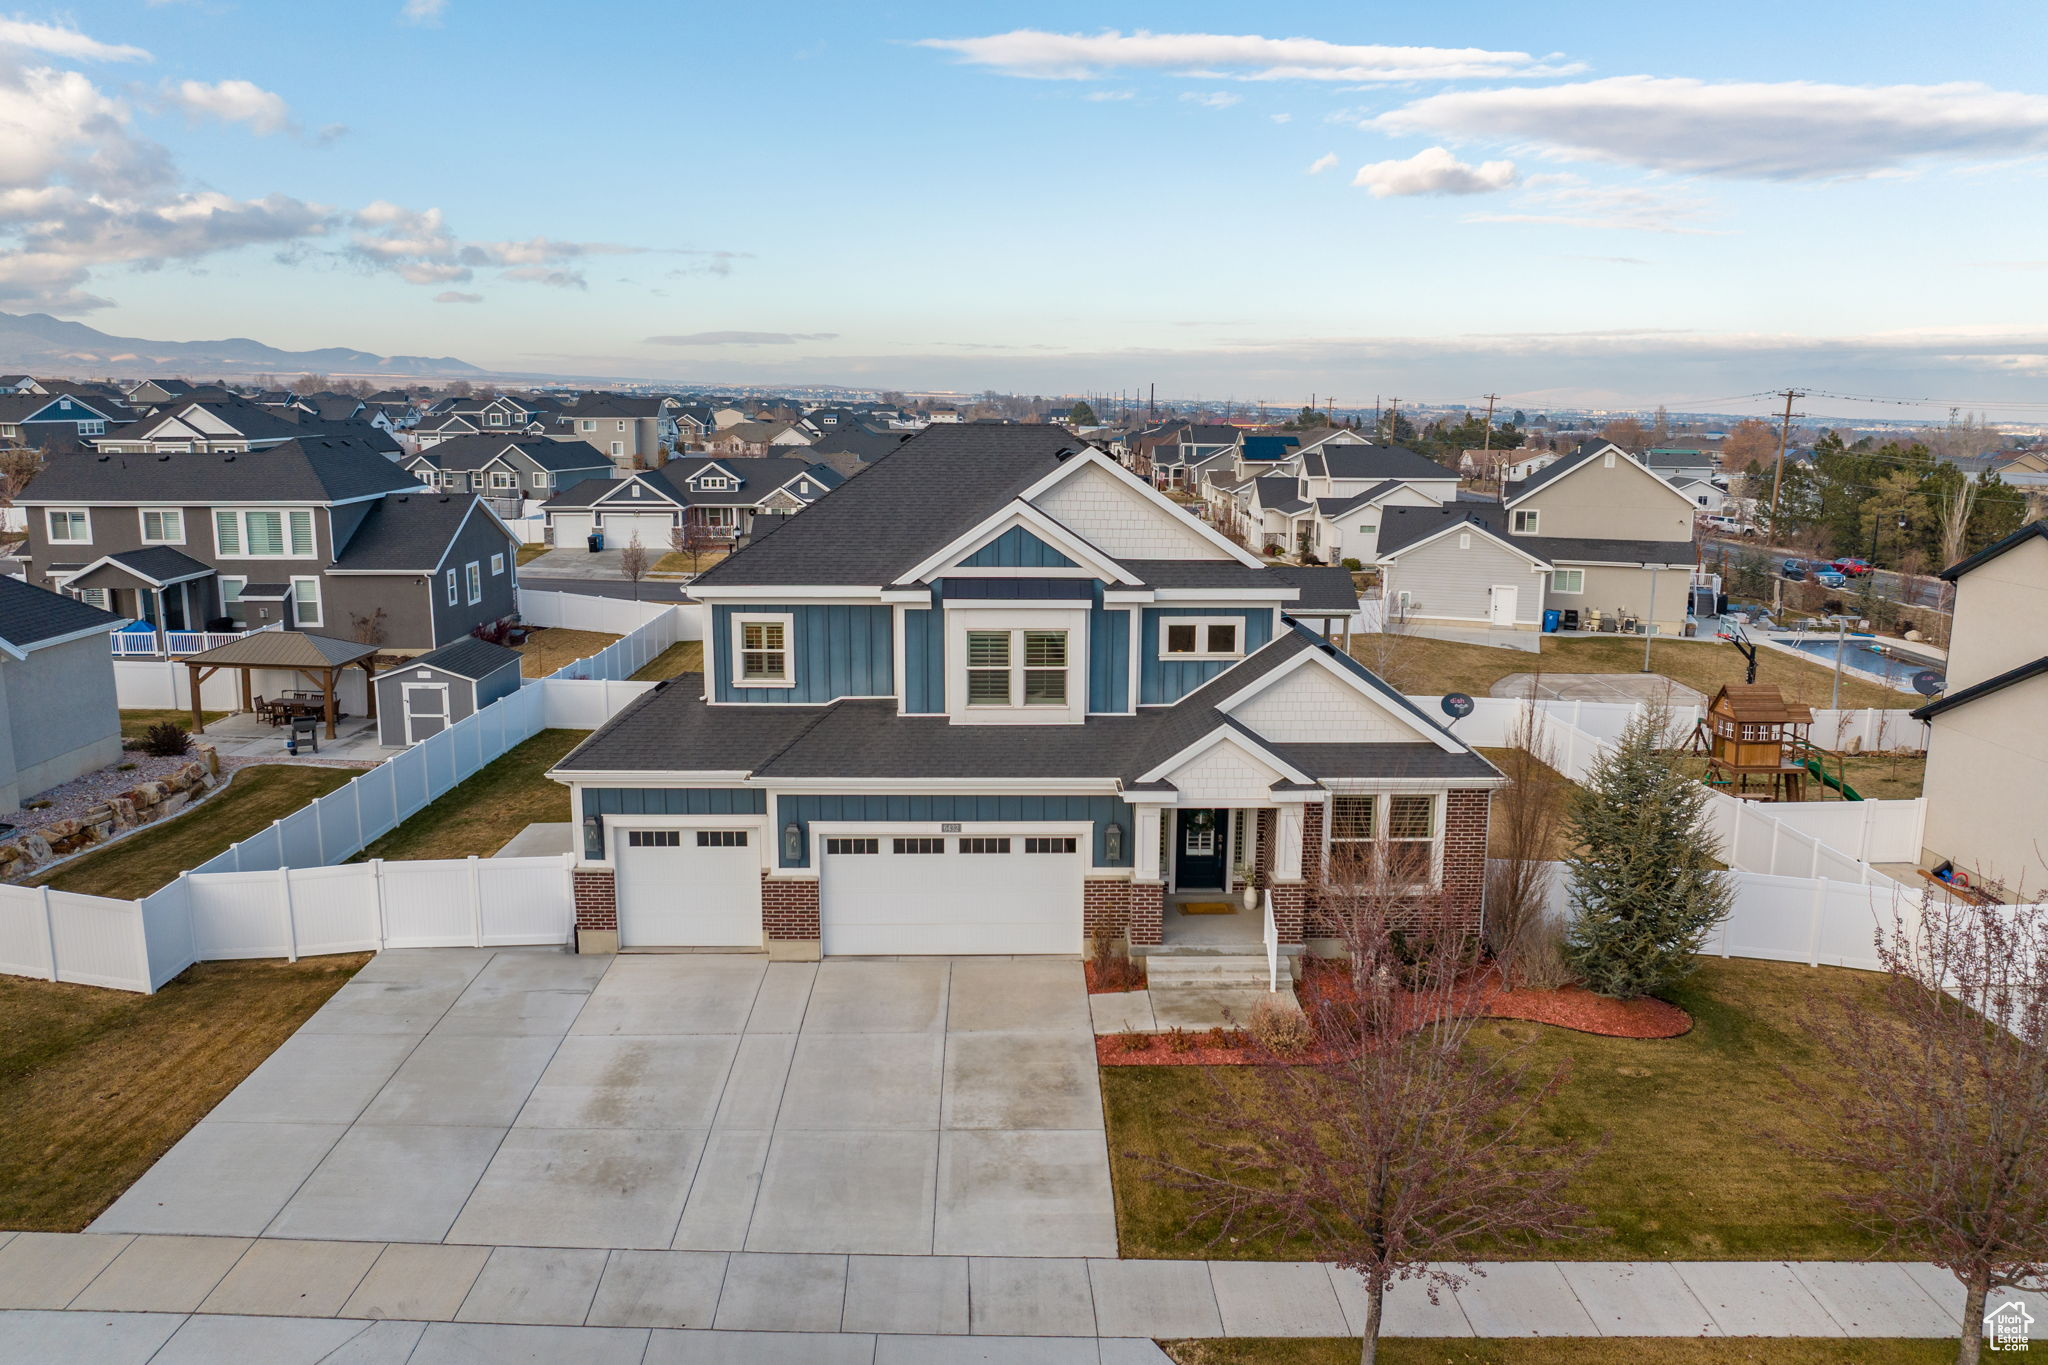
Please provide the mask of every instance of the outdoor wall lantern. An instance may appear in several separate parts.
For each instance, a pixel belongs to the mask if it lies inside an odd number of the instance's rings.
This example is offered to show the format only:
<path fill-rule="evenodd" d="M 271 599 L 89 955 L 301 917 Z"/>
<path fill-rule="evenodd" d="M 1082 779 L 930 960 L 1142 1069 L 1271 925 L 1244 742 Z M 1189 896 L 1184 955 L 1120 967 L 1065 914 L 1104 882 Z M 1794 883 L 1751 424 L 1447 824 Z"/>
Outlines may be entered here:
<path fill-rule="evenodd" d="M 1105 860 L 1112 865 L 1120 862 L 1122 855 L 1124 830 L 1120 824 L 1113 822 L 1106 826 L 1104 833 Z"/>
<path fill-rule="evenodd" d="M 583 821 L 584 849 L 586 860 L 602 860 L 605 854 L 602 815 L 592 812 Z"/>
<path fill-rule="evenodd" d="M 794 864 L 800 861 L 803 850 L 802 831 L 798 823 L 792 822 L 785 825 L 783 832 L 783 854 L 785 863 Z"/>

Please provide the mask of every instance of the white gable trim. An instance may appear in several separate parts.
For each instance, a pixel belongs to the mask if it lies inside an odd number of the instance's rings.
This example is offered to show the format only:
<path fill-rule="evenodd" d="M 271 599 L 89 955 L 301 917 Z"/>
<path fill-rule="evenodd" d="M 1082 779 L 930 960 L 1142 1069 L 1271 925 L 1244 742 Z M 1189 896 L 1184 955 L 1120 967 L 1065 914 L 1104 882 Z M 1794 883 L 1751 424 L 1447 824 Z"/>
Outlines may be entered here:
<path fill-rule="evenodd" d="M 1141 580 L 1064 525 L 1020 497 L 896 579 L 898 585 L 921 582 L 942 570 L 951 571 L 958 560 L 970 556 L 1013 527 L 1022 526 L 1082 565 L 1079 570 L 1044 569 L 1031 571 L 1031 576 L 1055 577 L 1085 575 L 1133 586 L 1141 585 Z M 1008 577 L 1020 576 L 1016 570 L 962 570 L 961 575 L 992 574 Z"/>
<path fill-rule="evenodd" d="M 1437 532 L 1392 551 L 1380 551 L 1380 561 L 1394 560 L 1411 551 L 1432 543 L 1455 531 L 1477 532 L 1486 536 L 1496 544 L 1508 549 L 1526 560 L 1538 572 L 1548 572 L 1552 566 L 1548 561 L 1534 555 L 1480 523 L 1467 520 L 1460 520 L 1448 524 Z"/>
<path fill-rule="evenodd" d="M 1216 709 L 1229 715 L 1298 669 L 1313 666 L 1321 667 L 1425 740 L 1447 752 L 1466 752 L 1468 748 L 1440 727 L 1393 703 L 1348 669 L 1325 658 L 1318 647 L 1304 650 L 1294 659 L 1276 668 L 1216 703 Z"/>
<path fill-rule="evenodd" d="M 1223 743 L 1232 743 L 1262 763 L 1292 782 L 1312 785 L 1315 780 L 1275 754 L 1252 734 L 1228 724 L 1220 724 L 1217 728 L 1140 776 L 1139 783 L 1167 780 L 1166 775 Z"/>
<path fill-rule="evenodd" d="M 66 581 L 73 581 L 109 565 L 155 587 L 166 587 L 211 576 L 216 572 L 210 567 L 202 566 L 192 571 L 167 579 L 159 580 L 131 566 L 118 562 L 114 554 L 108 554 L 69 574 Z"/>
<path fill-rule="evenodd" d="M 589 505 L 593 507 L 618 499 L 625 501 L 629 505 L 645 505 L 650 502 L 666 503 L 670 508 L 687 506 L 659 487 L 643 480 L 637 472 L 627 478 L 616 482 L 614 487 L 604 492 Z M 635 485 L 643 487 L 646 492 L 640 497 L 635 499 L 623 491 Z"/>
<path fill-rule="evenodd" d="M 1073 475 L 1075 470 L 1092 465 L 1105 470 L 1132 490 L 1190 524 L 1194 531 L 1239 562 L 1256 567 L 1265 567 L 1264 562 L 1199 519 L 1188 515 L 1179 505 L 1105 453 L 1093 447 L 1087 447 L 1017 495 L 1022 500 L 1032 500 Z"/>

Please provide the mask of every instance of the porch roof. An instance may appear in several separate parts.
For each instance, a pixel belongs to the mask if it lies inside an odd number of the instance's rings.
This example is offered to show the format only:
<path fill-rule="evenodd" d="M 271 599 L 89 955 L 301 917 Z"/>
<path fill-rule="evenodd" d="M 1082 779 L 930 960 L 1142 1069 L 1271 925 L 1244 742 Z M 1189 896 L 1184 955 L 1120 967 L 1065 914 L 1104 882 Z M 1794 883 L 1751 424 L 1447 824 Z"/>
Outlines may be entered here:
<path fill-rule="evenodd" d="M 150 546 L 107 555 L 87 566 L 67 585 L 76 588 L 124 587 L 141 586 L 155 589 L 213 575 L 212 567 L 168 546 Z"/>

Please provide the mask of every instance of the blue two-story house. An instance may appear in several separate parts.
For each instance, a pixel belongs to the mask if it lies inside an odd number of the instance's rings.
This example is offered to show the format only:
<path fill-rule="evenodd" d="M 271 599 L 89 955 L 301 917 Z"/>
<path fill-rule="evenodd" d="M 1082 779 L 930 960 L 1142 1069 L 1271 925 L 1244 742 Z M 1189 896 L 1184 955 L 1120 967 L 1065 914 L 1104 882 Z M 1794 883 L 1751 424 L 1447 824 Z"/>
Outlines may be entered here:
<path fill-rule="evenodd" d="M 1281 941 L 1297 946 L 1333 839 L 1446 896 L 1475 924 L 1480 910 L 1488 802 L 1498 771 L 1327 640 L 1357 603 L 1345 571 L 1266 566 L 1096 449 L 1057 427 L 968 425 L 930 427 L 693 582 L 706 619 L 704 672 L 675 678 L 621 713 L 557 765 L 583 832 L 577 886 L 580 947 L 764 947 L 770 954 L 1073 954 L 1118 937 L 1142 951 L 1175 942 L 1185 904 L 1203 904 L 1202 936 L 1260 942 L 1269 892 Z"/>

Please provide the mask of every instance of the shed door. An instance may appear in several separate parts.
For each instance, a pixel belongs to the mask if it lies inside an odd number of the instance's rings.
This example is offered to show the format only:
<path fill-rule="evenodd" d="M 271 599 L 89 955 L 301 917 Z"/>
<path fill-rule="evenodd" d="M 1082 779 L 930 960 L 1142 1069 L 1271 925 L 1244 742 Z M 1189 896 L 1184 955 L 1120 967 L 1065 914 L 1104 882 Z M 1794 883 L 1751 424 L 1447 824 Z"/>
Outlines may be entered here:
<path fill-rule="evenodd" d="M 446 683 L 403 683 L 401 687 L 407 744 L 416 744 L 447 728 L 450 714 L 449 687 Z"/>

